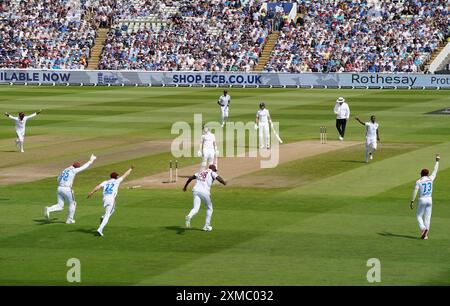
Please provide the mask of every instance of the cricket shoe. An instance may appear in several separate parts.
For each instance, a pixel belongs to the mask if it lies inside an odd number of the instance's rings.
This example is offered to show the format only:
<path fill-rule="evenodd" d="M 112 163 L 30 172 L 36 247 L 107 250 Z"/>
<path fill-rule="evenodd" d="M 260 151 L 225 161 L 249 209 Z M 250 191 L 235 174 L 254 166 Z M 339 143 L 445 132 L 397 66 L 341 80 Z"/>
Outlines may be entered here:
<path fill-rule="evenodd" d="M 212 226 L 205 225 L 203 228 L 203 231 L 208 232 L 212 231 L 213 227 L 212 229 Z"/>
<path fill-rule="evenodd" d="M 68 224 L 75 224 L 75 220 L 71 219 L 67 219 L 65 223 Z"/>
<path fill-rule="evenodd" d="M 185 220 L 185 226 L 186 228 L 190 228 L 191 227 L 190 222 L 190 218 L 187 216 Z"/>
<path fill-rule="evenodd" d="M 269 144 L 267 147 L 266 145 L 266 149 L 268 149 L 269 151 L 270 147 Z"/>
<path fill-rule="evenodd" d="M 44 214 L 45 217 L 48 221 L 50 217 L 50 214 L 48 210 L 48 207 L 45 207 Z"/>
<path fill-rule="evenodd" d="M 96 230 L 97 237 L 98 236 L 103 237 L 104 236 L 102 232 L 98 230 Z"/>
<path fill-rule="evenodd" d="M 369 155 L 370 160 L 373 160 L 373 156 L 371 152 Z"/>
<path fill-rule="evenodd" d="M 339 140 L 342 141 L 345 139 L 341 136 L 339 136 Z"/>
<path fill-rule="evenodd" d="M 426 230 L 423 230 L 421 235 L 421 239 L 425 240 L 428 239 L 428 229 L 424 229 Z"/>

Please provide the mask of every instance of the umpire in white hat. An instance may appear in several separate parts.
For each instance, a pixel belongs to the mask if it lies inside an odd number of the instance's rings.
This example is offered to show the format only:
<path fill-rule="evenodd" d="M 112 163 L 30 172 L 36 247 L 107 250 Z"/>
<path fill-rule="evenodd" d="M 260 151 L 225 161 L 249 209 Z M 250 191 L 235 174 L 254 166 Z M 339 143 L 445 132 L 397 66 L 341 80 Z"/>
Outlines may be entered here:
<path fill-rule="evenodd" d="M 334 112 L 336 115 L 336 127 L 339 134 L 339 138 L 341 141 L 344 140 L 345 131 L 347 122 L 350 116 L 350 109 L 348 105 L 343 97 L 339 97 L 336 101 L 336 103 L 334 108 Z"/>

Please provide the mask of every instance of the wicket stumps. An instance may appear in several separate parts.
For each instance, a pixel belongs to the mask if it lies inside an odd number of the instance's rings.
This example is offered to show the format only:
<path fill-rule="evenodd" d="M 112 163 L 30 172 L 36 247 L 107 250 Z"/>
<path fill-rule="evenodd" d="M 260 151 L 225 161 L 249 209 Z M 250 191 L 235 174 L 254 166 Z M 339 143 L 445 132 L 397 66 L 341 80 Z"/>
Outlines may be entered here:
<path fill-rule="evenodd" d="M 320 140 L 321 144 L 326 144 L 327 142 L 327 127 L 323 126 L 321 126 L 320 129 Z"/>
<path fill-rule="evenodd" d="M 171 159 L 169 162 L 169 182 L 172 183 L 177 182 L 178 180 L 178 162 L 179 161 L 175 160 L 174 164 Z M 175 167 L 175 178 L 173 175 L 173 170 Z"/>
<path fill-rule="evenodd" d="M 178 180 L 178 162 L 179 161 L 175 160 L 175 182 L 179 181 Z"/>

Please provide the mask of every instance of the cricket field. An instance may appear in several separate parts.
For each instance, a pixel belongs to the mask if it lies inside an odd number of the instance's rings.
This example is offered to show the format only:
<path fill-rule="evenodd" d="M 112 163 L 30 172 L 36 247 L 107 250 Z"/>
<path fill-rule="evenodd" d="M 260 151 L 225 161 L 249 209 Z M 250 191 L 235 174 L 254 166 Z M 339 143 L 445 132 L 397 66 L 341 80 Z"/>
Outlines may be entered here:
<path fill-rule="evenodd" d="M 450 91 L 387 90 L 255 89 L 231 88 L 230 121 L 253 122 L 259 102 L 265 101 L 274 121 L 279 122 L 283 146 L 302 141 L 319 141 L 319 126 L 327 126 L 330 144 L 337 140 L 333 108 L 337 97 L 345 96 L 351 110 L 344 147 L 331 151 L 292 159 L 270 169 L 261 169 L 230 180 L 228 186 L 214 185 L 212 189 L 214 212 L 211 232 L 202 232 L 205 210 L 204 205 L 188 230 L 184 229 L 184 219 L 193 204 L 191 191 L 184 193 L 178 185 L 135 189 L 121 188 L 116 211 L 104 231 L 104 238 L 93 235 L 103 212 L 100 192 L 88 201 L 86 194 L 113 171 L 123 173 L 132 163 L 136 170 L 128 177 L 130 181 L 168 171 L 168 161 L 172 159 L 170 143 L 177 136 L 170 133 L 172 125 L 179 121 L 193 122 L 195 114 L 203 114 L 203 121 L 219 120 L 218 98 L 223 91 L 219 88 L 54 87 L 0 86 L 0 111 L 16 114 L 20 111 L 28 113 L 42 109 L 42 114 L 28 121 L 24 154 L 16 152 L 13 121 L 2 115 L 0 122 L 0 285 L 74 285 L 66 280 L 69 258 L 79 258 L 81 270 L 81 285 L 450 285 L 450 116 L 429 113 L 450 106 Z M 52 214 L 49 222 L 43 217 L 45 207 L 56 203 L 56 178 L 61 170 L 75 161 L 86 162 L 92 152 L 99 157 L 92 167 L 76 176 L 74 188 L 77 201 L 76 224 L 65 225 L 66 211 Z M 422 168 L 433 169 L 435 152 L 442 157 L 433 195 L 433 211 L 429 240 L 420 240 L 415 214 L 409 207 L 414 184 Z M 373 161 L 364 164 L 364 127 L 356 122 L 355 115 L 367 122 L 373 113 L 378 117 L 381 141 Z M 367 263 L 373 257 L 380 261 L 381 283 L 369 283 L 366 276 L 370 268 Z M 201 162 L 198 157 L 179 158 L 180 168 Z"/>

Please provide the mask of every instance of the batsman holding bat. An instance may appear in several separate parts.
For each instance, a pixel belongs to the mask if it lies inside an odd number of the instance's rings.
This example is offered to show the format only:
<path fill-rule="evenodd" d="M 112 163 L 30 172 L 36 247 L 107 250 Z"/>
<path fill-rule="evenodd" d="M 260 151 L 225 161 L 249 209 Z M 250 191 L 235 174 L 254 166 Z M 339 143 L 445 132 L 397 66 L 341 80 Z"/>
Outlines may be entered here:
<path fill-rule="evenodd" d="M 281 139 L 274 128 L 269 111 L 266 107 L 265 103 L 261 102 L 259 105 L 259 109 L 256 114 L 255 129 L 259 129 L 259 140 L 260 148 L 263 149 L 263 148 L 270 149 L 270 131 L 269 124 L 279 142 L 282 143 Z"/>

